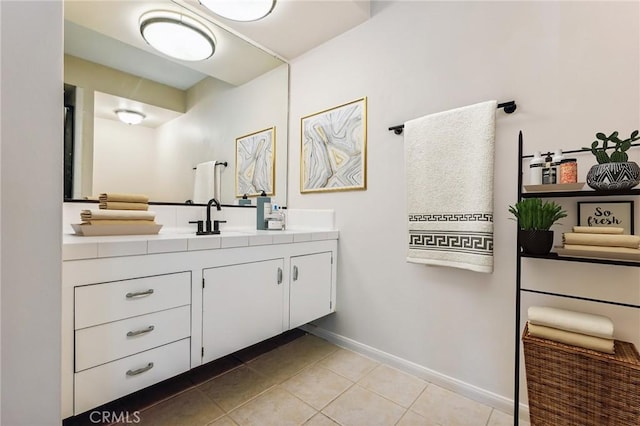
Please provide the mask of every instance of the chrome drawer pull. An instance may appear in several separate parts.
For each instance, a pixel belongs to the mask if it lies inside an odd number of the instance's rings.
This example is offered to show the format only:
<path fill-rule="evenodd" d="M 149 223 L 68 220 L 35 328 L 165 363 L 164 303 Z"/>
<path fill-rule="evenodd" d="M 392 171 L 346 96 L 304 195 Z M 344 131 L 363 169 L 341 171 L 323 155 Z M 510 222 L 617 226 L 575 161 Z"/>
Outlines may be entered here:
<path fill-rule="evenodd" d="M 138 330 L 134 331 L 131 331 L 127 332 L 127 337 L 137 336 L 142 334 L 150 332 L 154 330 L 154 325 L 151 325 L 145 329 Z"/>
<path fill-rule="evenodd" d="M 154 291 L 153 289 L 149 289 L 145 291 L 133 292 L 131 292 L 126 294 L 126 298 L 133 298 L 137 297 L 150 295 L 154 293 Z"/>
<path fill-rule="evenodd" d="M 146 366 L 138 369 L 132 370 L 128 370 L 126 373 L 127 376 L 133 376 L 138 375 L 147 371 L 154 367 L 154 363 L 153 362 L 149 362 Z"/>
<path fill-rule="evenodd" d="M 293 268 L 293 280 L 296 281 L 298 280 L 298 268 L 299 267 L 295 266 Z"/>
<path fill-rule="evenodd" d="M 277 284 L 281 284 L 283 280 L 283 272 L 281 268 L 279 267 L 278 266 L 277 273 Z"/>

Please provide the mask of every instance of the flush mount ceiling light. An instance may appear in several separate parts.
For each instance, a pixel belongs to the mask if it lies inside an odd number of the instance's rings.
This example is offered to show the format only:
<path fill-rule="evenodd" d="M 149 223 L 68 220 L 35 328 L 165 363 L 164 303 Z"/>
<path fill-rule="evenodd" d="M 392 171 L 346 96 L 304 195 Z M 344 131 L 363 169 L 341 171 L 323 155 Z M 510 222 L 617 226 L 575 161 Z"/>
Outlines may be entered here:
<path fill-rule="evenodd" d="M 114 111 L 115 112 L 119 120 L 126 124 L 135 125 L 141 123 L 146 116 L 143 113 L 136 111 L 124 109 L 119 109 Z"/>
<path fill-rule="evenodd" d="M 215 40 L 213 34 L 205 25 L 194 19 L 176 12 L 166 11 L 152 11 L 141 15 L 139 23 L 141 35 L 149 45 L 164 54 L 185 61 L 200 61 L 211 57 L 215 50 Z"/>
<path fill-rule="evenodd" d="M 236 21 L 253 21 L 261 19 L 271 13 L 275 6 L 277 0 L 199 0 L 202 5 L 217 14 L 224 18 Z"/>

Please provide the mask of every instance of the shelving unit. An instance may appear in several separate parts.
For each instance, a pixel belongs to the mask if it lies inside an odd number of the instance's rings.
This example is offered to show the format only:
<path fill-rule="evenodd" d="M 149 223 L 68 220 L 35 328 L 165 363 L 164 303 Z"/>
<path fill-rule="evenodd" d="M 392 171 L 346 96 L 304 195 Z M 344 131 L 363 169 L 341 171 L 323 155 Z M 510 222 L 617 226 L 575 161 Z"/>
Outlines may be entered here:
<path fill-rule="evenodd" d="M 516 301 L 515 324 L 515 360 L 514 383 L 514 426 L 518 426 L 519 422 L 520 368 L 520 355 L 521 333 L 520 327 L 521 319 L 521 296 L 523 292 L 594 302 L 636 309 L 640 309 L 640 305 L 578 296 L 555 292 L 543 291 L 522 287 L 521 277 L 522 273 L 522 258 L 530 258 L 556 261 L 599 264 L 614 265 L 626 267 L 640 267 L 640 262 L 611 259 L 601 259 L 559 256 L 556 252 L 545 255 L 533 255 L 522 253 L 519 238 L 517 242 L 516 279 Z M 523 155 L 523 142 L 522 133 L 520 131 L 518 145 L 518 201 L 527 198 L 564 198 L 587 197 L 630 196 L 640 196 L 640 189 L 634 189 L 619 191 L 596 191 L 592 190 L 531 192 L 523 193 L 523 159 L 533 157 L 529 155 Z M 566 152 L 580 152 L 589 150 L 574 150 Z M 634 147 L 639 145 L 633 143 Z"/>

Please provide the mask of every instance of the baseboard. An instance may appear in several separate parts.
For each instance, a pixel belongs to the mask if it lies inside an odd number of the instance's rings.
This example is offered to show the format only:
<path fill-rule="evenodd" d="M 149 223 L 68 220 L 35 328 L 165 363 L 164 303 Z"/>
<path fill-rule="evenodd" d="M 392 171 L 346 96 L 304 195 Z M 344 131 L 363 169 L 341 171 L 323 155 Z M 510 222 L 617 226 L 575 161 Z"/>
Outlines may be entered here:
<path fill-rule="evenodd" d="M 308 324 L 299 327 L 303 330 L 333 343 L 341 347 L 348 349 L 389 365 L 434 384 L 509 414 L 513 414 L 513 400 L 451 377 L 388 353 L 327 330 L 312 324 Z M 528 405 L 520 403 L 519 418 L 524 421 L 529 421 L 529 414 Z"/>

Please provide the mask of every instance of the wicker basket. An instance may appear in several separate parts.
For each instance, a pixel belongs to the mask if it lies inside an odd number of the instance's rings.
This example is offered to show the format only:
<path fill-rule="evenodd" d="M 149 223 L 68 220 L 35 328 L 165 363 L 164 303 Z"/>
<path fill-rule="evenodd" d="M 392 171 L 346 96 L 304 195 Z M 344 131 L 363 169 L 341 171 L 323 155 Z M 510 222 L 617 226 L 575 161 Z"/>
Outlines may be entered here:
<path fill-rule="evenodd" d="M 546 425 L 553 426 L 569 425 L 578 426 L 640 426 L 640 355 L 632 343 L 615 340 L 615 354 L 608 354 L 565 344 L 529 335 L 526 325 L 521 341 L 523 341 L 531 425 L 536 426 Z"/>

